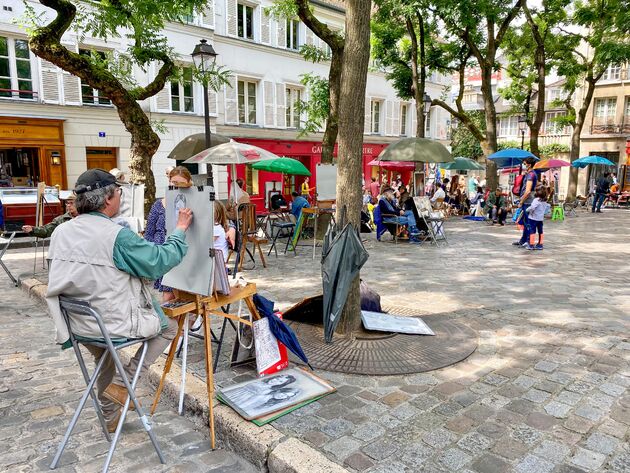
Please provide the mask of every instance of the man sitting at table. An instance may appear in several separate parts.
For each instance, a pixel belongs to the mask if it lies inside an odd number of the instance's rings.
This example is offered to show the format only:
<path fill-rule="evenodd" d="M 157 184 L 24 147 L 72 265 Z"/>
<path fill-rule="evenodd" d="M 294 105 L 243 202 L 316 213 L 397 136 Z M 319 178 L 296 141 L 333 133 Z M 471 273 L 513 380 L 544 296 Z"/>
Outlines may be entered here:
<path fill-rule="evenodd" d="M 293 199 L 291 207 L 291 213 L 295 218 L 297 222 L 301 214 L 303 208 L 309 208 L 310 205 L 307 199 L 294 191 L 292 194 Z"/>
<path fill-rule="evenodd" d="M 391 223 L 396 223 L 407 227 L 410 235 L 410 242 L 419 242 L 417 237 L 421 234 L 417 227 L 415 216 L 411 210 L 403 210 L 398 207 L 395 202 L 393 189 L 389 188 L 383 192 L 378 204 L 380 212 L 382 216 L 382 220 L 384 224 Z"/>

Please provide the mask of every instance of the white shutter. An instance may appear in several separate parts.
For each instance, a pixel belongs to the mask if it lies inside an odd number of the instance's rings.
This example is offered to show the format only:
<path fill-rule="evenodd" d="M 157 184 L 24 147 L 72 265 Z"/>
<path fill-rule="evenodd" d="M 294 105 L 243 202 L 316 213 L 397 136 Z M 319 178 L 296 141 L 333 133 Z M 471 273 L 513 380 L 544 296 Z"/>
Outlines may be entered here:
<path fill-rule="evenodd" d="M 238 110 L 237 106 L 238 94 L 238 85 L 237 80 L 235 76 L 230 76 L 229 81 L 229 85 L 225 85 L 224 91 L 225 93 L 225 124 L 238 124 Z"/>
<path fill-rule="evenodd" d="M 261 42 L 265 44 L 271 44 L 271 20 L 270 16 L 266 13 L 264 9 L 261 9 Z"/>
<path fill-rule="evenodd" d="M 62 82 L 64 94 L 64 105 L 82 105 L 81 81 L 78 77 L 64 71 L 62 73 Z"/>
<path fill-rule="evenodd" d="M 38 57 L 39 61 L 39 66 L 41 83 L 40 88 L 40 98 L 43 103 L 56 104 L 60 104 L 60 69 L 55 65 Z"/>
<path fill-rule="evenodd" d="M 278 20 L 277 25 L 277 37 L 278 47 L 285 48 L 286 48 L 287 44 L 286 43 L 286 20 L 282 18 Z"/>
<path fill-rule="evenodd" d="M 286 87 L 284 83 L 276 83 L 276 121 L 277 127 L 282 128 L 286 128 Z"/>
<path fill-rule="evenodd" d="M 274 86 L 273 82 L 269 81 L 263 81 L 263 94 L 264 116 L 264 127 L 275 127 L 274 112 Z"/>
<path fill-rule="evenodd" d="M 206 0 L 204 6 L 201 11 L 201 22 L 202 26 L 210 28 L 214 28 L 215 23 L 214 16 L 214 0 Z"/>
<path fill-rule="evenodd" d="M 218 95 L 214 90 L 210 89 L 208 89 L 208 96 L 209 114 L 212 115 L 216 116 L 218 113 Z"/>
<path fill-rule="evenodd" d="M 401 109 L 401 105 L 400 101 L 395 101 L 393 107 L 394 111 L 393 122 L 393 127 L 392 134 L 395 136 L 400 136 L 400 125 Z"/>
<path fill-rule="evenodd" d="M 364 130 L 364 134 L 370 134 L 371 132 L 371 98 L 366 96 L 365 105 Z"/>
<path fill-rule="evenodd" d="M 237 36 L 237 0 L 226 0 L 226 16 L 227 28 L 226 28 L 228 36 Z"/>
<path fill-rule="evenodd" d="M 393 133 L 393 104 L 391 100 L 386 100 L 385 103 L 386 112 L 385 115 L 385 135 L 391 136 Z"/>
<path fill-rule="evenodd" d="M 314 45 L 315 43 L 314 33 L 307 27 L 305 25 L 306 33 L 306 44 L 309 45 Z"/>

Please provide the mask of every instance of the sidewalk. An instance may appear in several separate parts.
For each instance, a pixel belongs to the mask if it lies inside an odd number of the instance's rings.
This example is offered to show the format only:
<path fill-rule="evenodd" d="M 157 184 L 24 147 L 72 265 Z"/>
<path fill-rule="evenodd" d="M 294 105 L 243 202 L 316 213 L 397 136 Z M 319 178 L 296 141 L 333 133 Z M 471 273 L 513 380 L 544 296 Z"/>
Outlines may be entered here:
<path fill-rule="evenodd" d="M 545 222 L 545 251 L 529 252 L 509 245 L 517 236 L 514 227 L 488 227 L 485 223 L 448 220 L 446 228 L 450 243 L 446 248 L 368 241 L 369 260 L 361 274 L 364 280 L 382 295 L 383 304 L 410 313 L 454 316 L 479 332 L 479 349 L 464 362 L 435 372 L 399 377 L 357 376 L 317 372 L 336 386 L 339 392 L 283 417 L 271 425 L 289 438 L 303 442 L 350 470 L 377 472 L 456 471 L 501 472 L 629 471 L 630 397 L 630 365 L 628 271 L 630 220 L 624 210 L 611 210 L 599 215 L 582 213 L 564 222 Z M 312 247 L 299 247 L 298 256 L 270 257 L 268 268 L 245 272 L 245 276 L 282 309 L 321 290 L 319 259 L 312 261 Z M 231 370 L 223 360 L 216 377 L 217 386 L 226 386 L 252 376 L 252 366 Z M 203 373 L 201 342 L 192 341 L 189 356 L 190 371 Z M 41 346 L 50 349 L 52 334 L 43 334 Z M 16 299 L 9 309 L 24 305 Z M 232 346 L 229 340 L 222 359 Z"/>

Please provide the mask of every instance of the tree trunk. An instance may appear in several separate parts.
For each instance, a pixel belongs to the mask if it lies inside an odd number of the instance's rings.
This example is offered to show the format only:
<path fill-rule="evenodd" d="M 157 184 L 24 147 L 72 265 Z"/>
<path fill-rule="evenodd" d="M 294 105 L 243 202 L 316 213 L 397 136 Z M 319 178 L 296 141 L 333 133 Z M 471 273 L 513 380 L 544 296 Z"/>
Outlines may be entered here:
<path fill-rule="evenodd" d="M 533 36 L 537 46 L 534 56 L 534 60 L 536 67 L 538 76 L 537 81 L 538 92 L 536 108 L 536 112 L 534 118 L 530 123 L 530 150 L 534 155 L 539 156 L 540 151 L 538 142 L 540 130 L 544 120 L 545 112 L 546 67 L 546 56 L 545 43 L 538 26 L 532 17 L 527 5 L 525 3 L 523 10 L 525 14 Z"/>
<path fill-rule="evenodd" d="M 488 159 L 488 156 L 497 151 L 496 110 L 492 90 L 492 74 L 493 70 L 492 65 L 487 65 L 481 69 L 483 77 L 481 88 L 484 100 L 485 110 L 486 132 L 485 134 L 486 140 L 480 144 L 486 158 L 486 181 L 491 190 L 495 190 L 498 184 L 497 168 L 495 163 Z"/>
<path fill-rule="evenodd" d="M 412 91 L 414 96 L 416 115 L 416 137 L 424 137 L 425 124 L 424 105 L 423 100 L 426 74 L 420 65 L 423 64 L 423 47 L 420 56 L 420 63 L 419 62 L 419 48 L 414 25 L 410 18 L 406 19 L 407 32 L 409 36 L 411 45 L 411 53 Z M 423 32 L 421 29 L 421 41 L 423 41 Z M 422 28 L 422 23 L 419 24 Z"/>
<path fill-rule="evenodd" d="M 331 59 L 331 63 L 329 73 L 329 111 L 325 130 L 322 142 L 322 146 L 321 163 L 332 163 L 333 159 L 334 149 L 338 134 L 339 126 L 339 99 L 343 58 L 343 50 L 338 51 L 333 51 Z"/>
<path fill-rule="evenodd" d="M 585 121 L 586 114 L 592 100 L 594 92 L 595 84 L 601 76 L 593 77 L 592 63 L 588 68 L 588 75 L 585 81 L 587 85 L 587 89 L 580 108 L 576 115 L 576 120 L 574 125 L 571 139 L 570 160 L 572 162 L 579 158 L 580 146 L 580 137 Z M 570 176 L 567 194 L 567 199 L 573 200 L 577 195 L 578 168 L 571 167 L 570 172 Z"/>
<path fill-rule="evenodd" d="M 346 0 L 346 35 L 339 101 L 339 140 L 336 203 L 338 220 L 341 212 L 345 206 L 348 221 L 359 228 L 362 199 L 361 185 L 365 98 L 365 93 L 370 52 L 370 22 L 371 0 Z M 353 284 L 338 327 L 339 332 L 347 334 L 361 330 L 359 279 L 358 276 Z"/>

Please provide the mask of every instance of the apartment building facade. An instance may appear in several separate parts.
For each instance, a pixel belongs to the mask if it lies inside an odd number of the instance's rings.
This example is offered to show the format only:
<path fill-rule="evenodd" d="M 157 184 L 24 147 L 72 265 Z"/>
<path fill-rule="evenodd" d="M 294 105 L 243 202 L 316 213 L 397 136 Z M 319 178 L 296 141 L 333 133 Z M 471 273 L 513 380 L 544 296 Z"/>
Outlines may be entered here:
<path fill-rule="evenodd" d="M 177 54 L 182 80 L 168 83 L 162 91 L 141 104 L 152 121 L 162 122 L 166 130 L 160 133 L 161 144 L 152 164 L 159 193 L 166 185 L 165 168 L 174 163 L 166 157 L 176 144 L 188 136 L 204 130 L 202 85 L 193 80 L 191 54 L 198 41 L 205 38 L 218 53 L 217 63 L 231 71 L 230 85 L 209 93 L 211 127 L 213 131 L 241 141 L 256 144 L 277 154 L 299 158 L 313 173 L 321 157 L 321 133 L 300 137 L 299 129 L 303 119 L 296 107 L 297 100 L 307 98 L 308 92 L 300 82 L 301 75 L 308 72 L 327 77 L 329 63 L 313 64 L 305 61 L 298 52 L 301 44 L 312 44 L 326 49 L 326 45 L 297 19 L 275 19 L 265 13 L 271 1 L 229 0 L 209 0 L 203 11 L 191 14 L 184 23 L 168 24 L 164 33 Z M 28 49 L 25 32 L 12 21 L 23 13 L 22 1 L 4 0 L 5 9 L 0 10 L 0 159 L 19 185 L 32 185 L 39 181 L 70 189 L 79 175 L 88 168 L 97 167 L 127 169 L 130 139 L 110 101 L 72 75 L 33 55 Z M 414 102 L 400 100 L 382 72 L 370 71 L 367 83 L 365 113 L 364 173 L 367 180 L 376 171 L 367 165 L 387 144 L 404 136 L 414 136 L 416 119 Z M 116 54 L 127 50 L 125 35 L 103 41 L 69 33 L 63 36 L 64 44 L 75 51 L 112 51 Z M 317 17 L 333 28 L 343 30 L 345 12 L 338 5 L 313 0 Z M 262 196 L 276 176 L 243 168 L 237 172 L 246 179 L 250 194 Z M 443 140 L 447 139 L 449 117 L 434 107 L 428 114 L 428 136 Z M 439 96 L 451 80 L 437 75 L 427 88 L 430 95 Z M 157 66 L 144 71 L 134 68 L 134 78 L 141 83 L 147 83 L 156 75 Z M 227 193 L 227 170 L 216 166 L 219 195 Z M 37 11 L 47 11 L 37 2 L 32 2 Z"/>

